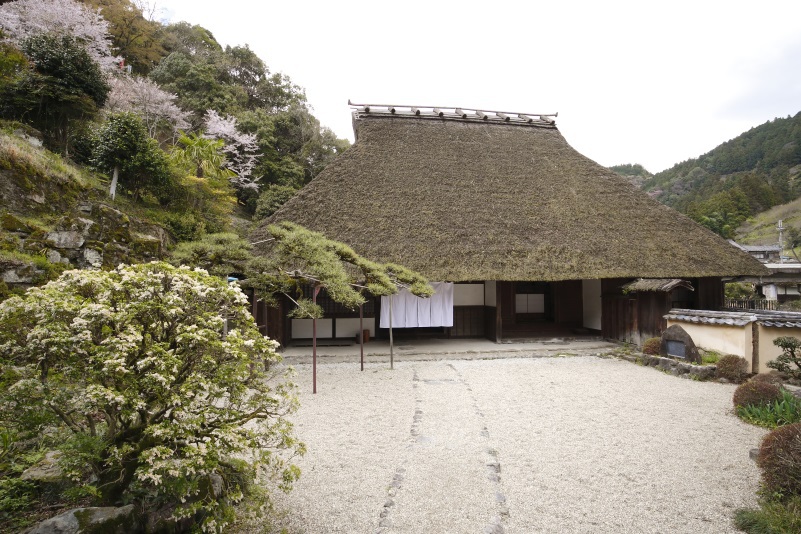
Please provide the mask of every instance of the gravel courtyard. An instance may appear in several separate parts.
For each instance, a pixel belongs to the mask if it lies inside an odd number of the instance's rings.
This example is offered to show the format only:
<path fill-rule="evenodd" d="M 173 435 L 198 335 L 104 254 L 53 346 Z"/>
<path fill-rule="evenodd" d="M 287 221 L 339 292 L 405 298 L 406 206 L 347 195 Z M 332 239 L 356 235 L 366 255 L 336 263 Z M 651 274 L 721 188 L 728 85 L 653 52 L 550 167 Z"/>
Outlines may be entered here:
<path fill-rule="evenodd" d="M 735 508 L 755 505 L 759 474 L 747 451 L 758 446 L 764 430 L 741 423 L 730 411 L 733 386 L 680 379 L 623 361 L 591 356 L 478 360 L 403 361 L 391 372 L 386 364 L 371 364 L 360 373 L 358 363 L 318 364 L 318 395 L 311 395 L 311 365 L 297 365 L 302 407 L 294 418 L 298 434 L 307 444 L 308 454 L 297 462 L 303 473 L 291 494 L 277 498 L 289 532 L 408 533 L 704 533 L 737 532 L 730 522 Z"/>

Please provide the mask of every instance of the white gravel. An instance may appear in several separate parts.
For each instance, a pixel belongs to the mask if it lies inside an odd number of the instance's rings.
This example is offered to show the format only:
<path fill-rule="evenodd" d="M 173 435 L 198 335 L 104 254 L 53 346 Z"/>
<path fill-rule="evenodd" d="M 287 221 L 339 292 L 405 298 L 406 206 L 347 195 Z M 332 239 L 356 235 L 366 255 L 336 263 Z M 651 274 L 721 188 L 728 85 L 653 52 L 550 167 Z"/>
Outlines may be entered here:
<path fill-rule="evenodd" d="M 756 505 L 759 472 L 747 453 L 758 445 L 765 431 L 743 423 L 730 412 L 733 386 L 680 379 L 620 360 L 584 357 L 399 362 L 393 372 L 384 364 L 371 364 L 361 373 L 357 362 L 318 365 L 318 394 L 311 395 L 311 365 L 297 366 L 302 408 L 294 418 L 298 434 L 307 443 L 308 454 L 297 462 L 303 473 L 293 492 L 277 499 L 289 532 L 484 533 L 714 533 L 737 532 L 730 522 L 735 508 Z"/>

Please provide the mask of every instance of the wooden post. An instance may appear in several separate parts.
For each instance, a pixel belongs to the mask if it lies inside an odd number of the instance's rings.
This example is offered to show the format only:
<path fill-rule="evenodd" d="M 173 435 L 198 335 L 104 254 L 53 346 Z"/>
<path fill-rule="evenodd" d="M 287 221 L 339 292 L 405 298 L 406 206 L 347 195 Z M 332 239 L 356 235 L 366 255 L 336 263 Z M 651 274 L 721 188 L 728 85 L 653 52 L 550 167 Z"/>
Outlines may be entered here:
<path fill-rule="evenodd" d="M 393 296 L 391 294 L 389 297 L 390 301 L 389 310 L 389 325 L 390 347 L 390 369 L 394 369 L 394 365 L 393 342 L 392 319 L 392 300 Z"/>
<path fill-rule="evenodd" d="M 317 390 L 317 368 L 317 319 L 315 316 L 313 319 L 313 393 L 316 394 Z M 320 287 L 315 285 L 313 289 L 313 304 L 317 305 L 316 304 L 316 300 Z"/>
<path fill-rule="evenodd" d="M 359 316 L 360 322 L 359 332 L 360 344 L 360 353 L 361 371 L 364 371 L 364 336 L 363 331 L 364 333 L 363 326 L 363 304 L 359 305 L 360 318 Z"/>

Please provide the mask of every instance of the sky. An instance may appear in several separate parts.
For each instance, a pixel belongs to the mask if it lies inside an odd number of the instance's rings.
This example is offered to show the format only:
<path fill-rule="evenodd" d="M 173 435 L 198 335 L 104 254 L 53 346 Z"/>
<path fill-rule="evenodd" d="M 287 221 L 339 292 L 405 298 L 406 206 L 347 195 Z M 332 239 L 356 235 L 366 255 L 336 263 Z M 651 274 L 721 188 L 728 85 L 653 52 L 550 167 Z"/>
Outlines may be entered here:
<path fill-rule="evenodd" d="M 348 99 L 356 103 L 452 107 L 531 113 L 558 113 L 557 127 L 576 150 L 605 166 L 637 162 L 653 173 L 702 154 L 757 125 L 801 112 L 801 4 L 798 0 L 728 1 L 579 1 L 503 0 L 465 1 L 247 0 L 156 0 L 159 19 L 190 22 L 208 28 L 222 45 L 249 45 L 273 72 L 281 72 L 304 89 L 315 116 L 339 136 L 354 140 Z"/>

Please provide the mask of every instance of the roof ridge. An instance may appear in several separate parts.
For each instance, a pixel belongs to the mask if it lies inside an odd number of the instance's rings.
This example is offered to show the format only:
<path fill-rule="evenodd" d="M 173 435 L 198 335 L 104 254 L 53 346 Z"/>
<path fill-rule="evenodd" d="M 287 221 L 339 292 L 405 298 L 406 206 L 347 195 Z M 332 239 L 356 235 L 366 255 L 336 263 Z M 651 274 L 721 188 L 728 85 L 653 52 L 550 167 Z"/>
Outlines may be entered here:
<path fill-rule="evenodd" d="M 526 113 L 488 110 L 450 106 L 424 106 L 380 104 L 356 104 L 348 100 L 348 105 L 353 108 L 354 115 L 357 119 L 361 115 L 417 117 L 426 118 L 435 118 L 475 122 L 509 123 L 542 127 L 544 126 L 555 127 L 555 119 L 559 113 Z"/>

